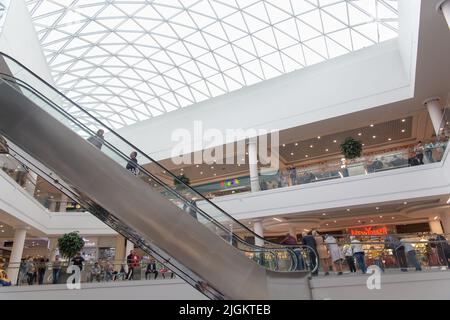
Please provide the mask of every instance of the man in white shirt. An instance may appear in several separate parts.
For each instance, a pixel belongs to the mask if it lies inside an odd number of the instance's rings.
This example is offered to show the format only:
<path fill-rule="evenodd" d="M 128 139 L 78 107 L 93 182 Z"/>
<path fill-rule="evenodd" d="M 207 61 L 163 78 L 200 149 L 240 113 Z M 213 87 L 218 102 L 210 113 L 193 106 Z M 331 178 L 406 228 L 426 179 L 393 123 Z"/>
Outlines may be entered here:
<path fill-rule="evenodd" d="M 407 258 L 408 264 L 415 267 L 416 271 L 422 271 L 421 265 L 417 259 L 415 248 L 413 247 L 411 243 L 408 242 L 408 239 L 401 239 L 400 241 L 403 245 L 405 249 L 405 251 Z"/>
<path fill-rule="evenodd" d="M 350 237 L 351 243 L 351 247 L 353 252 L 353 256 L 354 256 L 357 263 L 358 267 L 362 272 L 364 275 L 367 271 L 367 270 L 365 262 L 365 253 L 362 246 L 361 242 L 353 236 Z"/>

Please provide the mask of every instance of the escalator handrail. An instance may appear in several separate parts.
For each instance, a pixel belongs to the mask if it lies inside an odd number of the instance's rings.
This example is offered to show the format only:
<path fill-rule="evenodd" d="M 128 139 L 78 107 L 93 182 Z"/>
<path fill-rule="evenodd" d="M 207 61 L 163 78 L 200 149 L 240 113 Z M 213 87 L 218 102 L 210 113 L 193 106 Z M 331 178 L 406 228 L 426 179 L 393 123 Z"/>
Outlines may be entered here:
<path fill-rule="evenodd" d="M 7 80 L 3 78 L 3 80 L 8 81 L 14 81 L 16 84 L 20 82 L 19 86 L 30 91 L 41 99 L 45 102 L 53 106 L 59 112 L 73 120 L 77 125 L 81 127 L 85 130 L 92 133 L 92 131 L 83 124 L 78 122 L 78 120 L 61 108 L 56 104 L 30 85 L 24 81 L 16 78 L 9 75 L 4 74 L 0 72 L 0 76 L 5 76 L 13 80 Z M 281 251 L 284 247 L 283 245 L 277 244 L 278 248 L 266 247 L 262 247 L 249 243 L 236 234 L 232 232 L 223 225 L 199 208 L 195 207 L 196 212 L 200 212 L 202 216 L 215 225 L 223 230 L 232 234 L 233 238 L 242 243 L 250 248 L 257 250 L 263 250 L 261 249 L 269 250 L 276 249 Z M 193 208 L 192 204 L 175 190 L 168 186 L 158 178 L 144 168 L 138 165 L 142 172 L 143 172 L 154 180 L 154 181 L 159 183 L 163 188 L 183 201 Z M 104 145 L 106 145 L 114 151 L 118 153 L 124 160 L 128 161 L 130 159 L 125 154 L 106 141 L 105 140 Z"/>
<path fill-rule="evenodd" d="M 168 173 L 171 177 L 175 179 L 182 185 L 190 190 L 229 218 L 235 223 L 237 224 L 247 232 L 249 232 L 254 237 L 262 240 L 266 243 L 281 247 L 285 246 L 269 241 L 255 233 L 255 232 L 224 211 L 224 210 L 214 203 L 208 199 L 203 195 L 191 186 L 186 184 L 182 181 L 173 173 L 158 162 L 153 159 L 133 144 L 124 138 L 105 124 L 61 92 L 50 84 L 45 80 L 11 56 L 0 51 L 0 56 L 8 58 L 42 82 L 52 90 L 75 106 L 80 110 L 86 114 L 100 125 L 106 129 L 110 132 L 120 140 L 131 147 L 139 153 L 145 157 L 164 171 Z M 14 78 L 16 78 L 12 75 L 8 75 Z M 24 83 L 26 81 L 20 80 Z"/>
<path fill-rule="evenodd" d="M 269 243 L 275 245 L 275 247 L 259 246 L 248 242 L 229 230 L 223 225 L 199 208 L 195 208 L 198 212 L 202 212 L 207 219 L 223 230 L 230 233 L 235 240 L 252 249 L 256 252 L 259 251 L 264 251 L 273 255 L 275 255 L 273 251 L 284 251 L 290 253 L 293 264 L 292 270 L 295 270 L 296 261 L 295 259 L 295 255 L 291 253 L 289 246 L 276 243 L 271 243 L 265 239 L 265 243 Z M 80 124 L 78 120 L 61 108 L 50 99 L 45 96 L 26 82 L 22 80 L 6 74 L 0 73 L 0 75 L 4 76 L 3 80 L 12 82 L 20 86 L 34 94 L 43 101 L 51 106 L 64 116 L 72 120 L 76 124 L 88 132 L 93 132 L 82 123 Z M 143 168 L 142 169 L 147 175 L 156 181 L 169 192 L 180 198 L 180 200 L 189 202 L 173 189 L 168 186 Z M 125 160 L 129 160 L 129 158 L 119 150 L 105 140 L 105 144 L 116 152 Z M 304 245 L 292 246 L 295 248 L 304 248 Z M 238 250 L 252 252 L 238 247 L 237 247 Z"/>

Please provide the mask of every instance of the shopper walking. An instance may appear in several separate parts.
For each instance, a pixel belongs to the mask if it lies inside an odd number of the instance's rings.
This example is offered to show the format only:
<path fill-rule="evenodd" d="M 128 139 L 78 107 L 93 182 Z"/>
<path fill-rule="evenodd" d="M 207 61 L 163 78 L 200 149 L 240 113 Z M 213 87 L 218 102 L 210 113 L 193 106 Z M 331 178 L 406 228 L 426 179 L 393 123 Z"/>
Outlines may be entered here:
<path fill-rule="evenodd" d="M 323 270 L 325 276 L 329 275 L 329 265 L 330 255 L 326 246 L 324 243 L 323 237 L 315 230 L 314 231 L 313 229 L 312 234 L 314 237 L 316 243 L 317 251 L 320 261 L 320 265 L 322 266 Z"/>
<path fill-rule="evenodd" d="M 33 285 L 34 281 L 34 276 L 36 269 L 35 270 L 35 265 L 33 259 L 34 258 L 29 258 L 27 263 L 26 265 L 26 269 L 27 281 L 28 285 Z"/>
<path fill-rule="evenodd" d="M 319 264 L 318 266 L 319 259 L 317 253 L 316 241 L 313 235 L 303 231 L 302 236 L 302 244 L 305 246 L 309 247 L 308 252 L 308 257 L 310 270 L 314 270 L 312 273 L 313 277 L 318 275 Z"/>
<path fill-rule="evenodd" d="M 336 240 L 333 236 L 329 235 L 326 235 L 325 240 L 325 244 L 326 242 L 329 252 L 330 252 L 331 260 L 333 264 L 333 268 L 337 275 L 341 275 L 343 274 L 342 269 L 342 263 L 344 259 L 344 256 Z"/>
<path fill-rule="evenodd" d="M 136 254 L 134 250 L 131 250 L 129 255 L 127 257 L 128 272 L 127 276 L 127 280 L 134 280 L 134 276 L 138 268 L 139 268 L 140 260 L 139 256 Z"/>
<path fill-rule="evenodd" d="M 62 265 L 59 254 L 58 256 L 57 254 L 55 257 L 55 260 L 52 265 L 52 283 L 54 284 L 58 284 L 61 271 L 61 265 Z"/>
<path fill-rule="evenodd" d="M 352 247 L 350 244 L 346 244 L 343 248 L 343 251 L 345 258 L 347 264 L 351 273 L 356 273 L 355 258 L 354 260 L 353 254 Z"/>
<path fill-rule="evenodd" d="M 362 246 L 361 242 L 353 236 L 350 237 L 351 242 L 351 246 L 353 254 L 358 266 L 359 270 L 364 274 L 367 272 L 367 268 L 365 262 L 365 253 Z"/>

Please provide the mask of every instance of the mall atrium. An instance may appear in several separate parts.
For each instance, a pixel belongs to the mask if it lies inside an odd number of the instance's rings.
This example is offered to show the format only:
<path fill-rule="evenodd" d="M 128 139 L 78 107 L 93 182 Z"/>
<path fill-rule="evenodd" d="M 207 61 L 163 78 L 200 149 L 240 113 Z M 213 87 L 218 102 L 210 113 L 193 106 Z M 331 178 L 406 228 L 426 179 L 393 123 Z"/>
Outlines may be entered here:
<path fill-rule="evenodd" d="M 0 300 L 38 299 L 259 300 L 450 299 L 450 161 L 447 147 L 450 133 L 450 0 L 0 0 Z"/>

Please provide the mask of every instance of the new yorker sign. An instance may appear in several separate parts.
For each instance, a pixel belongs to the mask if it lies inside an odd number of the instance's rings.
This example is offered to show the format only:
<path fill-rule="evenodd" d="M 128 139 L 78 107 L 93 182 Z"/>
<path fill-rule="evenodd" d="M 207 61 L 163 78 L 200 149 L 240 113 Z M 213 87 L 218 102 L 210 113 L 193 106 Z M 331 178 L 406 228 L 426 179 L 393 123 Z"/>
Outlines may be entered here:
<path fill-rule="evenodd" d="M 388 234 L 388 230 L 386 226 L 379 227 L 375 227 L 369 226 L 367 227 L 355 229 L 350 229 L 350 235 L 355 236 L 379 236 L 386 235 Z"/>

